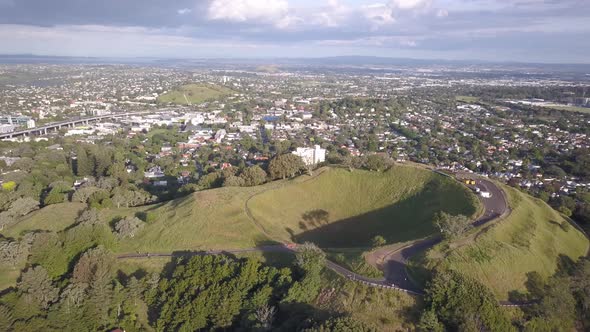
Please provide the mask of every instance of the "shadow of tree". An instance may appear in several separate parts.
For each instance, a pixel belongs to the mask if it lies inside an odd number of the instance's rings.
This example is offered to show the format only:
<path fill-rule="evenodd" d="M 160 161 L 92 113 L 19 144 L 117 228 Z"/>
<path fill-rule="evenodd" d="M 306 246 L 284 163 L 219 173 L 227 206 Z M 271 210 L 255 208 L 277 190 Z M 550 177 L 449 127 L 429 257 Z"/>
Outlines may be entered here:
<path fill-rule="evenodd" d="M 303 213 L 302 217 L 303 221 L 300 224 L 301 228 L 306 230 L 310 227 L 307 226 L 320 227 L 324 224 L 328 224 L 330 215 L 328 211 L 321 209 L 317 209 L 315 210 L 311 210 Z"/>
<path fill-rule="evenodd" d="M 386 207 L 327 224 L 329 216 L 328 212 L 323 210 L 315 210 L 304 213 L 304 220 L 307 227 L 303 233 L 298 234 L 293 237 L 296 242 L 313 242 L 322 247 L 337 248 L 355 246 L 370 246 L 372 238 L 378 235 L 384 236 L 388 244 L 412 240 L 430 235 L 436 231 L 432 223 L 433 218 L 437 212 L 442 211 L 454 215 L 461 214 L 470 215 L 475 212 L 475 207 L 468 208 L 462 202 L 468 198 L 463 195 L 448 195 L 445 190 L 441 188 L 439 181 L 431 181 L 426 186 L 424 190 Z M 309 223 L 320 225 L 313 229 L 309 229 Z"/>

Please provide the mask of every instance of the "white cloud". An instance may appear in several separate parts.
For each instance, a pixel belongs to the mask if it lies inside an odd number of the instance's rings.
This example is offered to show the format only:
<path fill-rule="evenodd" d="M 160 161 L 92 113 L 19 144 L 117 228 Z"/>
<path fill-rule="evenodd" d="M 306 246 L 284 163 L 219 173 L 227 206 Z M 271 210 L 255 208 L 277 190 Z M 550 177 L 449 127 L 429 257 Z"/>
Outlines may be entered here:
<path fill-rule="evenodd" d="M 179 15 L 183 15 L 188 14 L 192 12 L 192 10 L 188 8 L 185 8 L 177 10 L 177 12 Z"/>
<path fill-rule="evenodd" d="M 436 17 L 443 18 L 448 16 L 449 14 L 447 10 L 443 9 L 438 9 L 436 13 Z"/>
<path fill-rule="evenodd" d="M 410 10 L 423 8 L 428 6 L 431 4 L 431 0 L 392 0 L 391 2 L 394 7 L 404 10 Z"/>
<path fill-rule="evenodd" d="M 318 9 L 318 11 L 312 15 L 311 23 L 317 25 L 327 27 L 336 27 L 340 26 L 346 22 L 349 18 L 353 11 L 353 9 L 337 0 L 327 0 L 327 5 Z"/>
<path fill-rule="evenodd" d="M 367 5 L 361 8 L 364 17 L 372 24 L 374 28 L 383 25 L 391 24 L 395 22 L 395 18 L 391 6 L 380 3 L 375 4 Z"/>
<path fill-rule="evenodd" d="M 287 0 L 213 0 L 208 9 L 208 18 L 212 20 L 221 20 L 233 22 L 245 22 L 252 21 L 256 23 L 270 23 L 278 25 L 287 17 L 289 8 Z"/>

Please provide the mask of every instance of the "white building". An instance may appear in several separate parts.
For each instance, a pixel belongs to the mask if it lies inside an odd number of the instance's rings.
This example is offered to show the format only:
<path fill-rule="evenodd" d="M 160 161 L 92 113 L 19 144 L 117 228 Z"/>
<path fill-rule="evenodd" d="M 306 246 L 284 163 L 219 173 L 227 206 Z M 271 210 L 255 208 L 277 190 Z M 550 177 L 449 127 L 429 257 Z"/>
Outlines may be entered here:
<path fill-rule="evenodd" d="M 298 149 L 292 153 L 301 157 L 303 161 L 306 165 L 315 165 L 325 161 L 326 149 L 322 149 L 318 144 L 313 148 L 296 148 Z"/>
<path fill-rule="evenodd" d="M 4 134 L 7 133 L 14 132 L 17 127 L 16 125 L 8 124 L 0 124 L 0 133 Z"/>

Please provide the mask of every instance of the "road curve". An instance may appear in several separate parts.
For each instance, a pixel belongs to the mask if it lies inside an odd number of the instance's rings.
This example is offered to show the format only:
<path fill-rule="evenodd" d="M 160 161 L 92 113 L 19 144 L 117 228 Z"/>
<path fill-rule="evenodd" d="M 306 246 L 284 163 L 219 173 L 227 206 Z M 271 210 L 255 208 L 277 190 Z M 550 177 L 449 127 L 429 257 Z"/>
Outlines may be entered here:
<path fill-rule="evenodd" d="M 385 280 L 402 288 L 416 292 L 421 292 L 420 288 L 413 284 L 408 276 L 406 267 L 407 261 L 411 257 L 432 247 L 442 241 L 442 238 L 437 236 L 418 241 L 406 247 L 400 249 L 389 254 L 384 262 Z M 473 222 L 473 227 L 479 227 L 489 223 L 508 213 L 509 211 L 507 202 L 504 193 L 496 184 L 489 180 L 471 176 L 471 178 L 476 179 L 476 187 L 481 191 L 489 192 L 491 195 L 488 199 L 479 195 L 478 196 L 483 205 L 484 210 L 481 216 Z"/>

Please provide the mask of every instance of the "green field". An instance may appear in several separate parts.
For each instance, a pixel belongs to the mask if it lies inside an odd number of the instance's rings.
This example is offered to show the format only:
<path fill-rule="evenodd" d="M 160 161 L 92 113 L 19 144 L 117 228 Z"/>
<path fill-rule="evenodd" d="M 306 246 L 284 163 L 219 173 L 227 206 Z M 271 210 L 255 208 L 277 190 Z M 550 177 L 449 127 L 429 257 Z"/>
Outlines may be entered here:
<path fill-rule="evenodd" d="M 7 237 L 17 237 L 23 233 L 30 231 L 40 230 L 45 231 L 60 231 L 66 228 L 75 222 L 75 220 L 79 214 L 87 205 L 80 203 L 62 203 L 48 206 L 43 209 L 31 213 L 22 220 L 0 232 L 3 235 Z"/>
<path fill-rule="evenodd" d="M 438 267 L 458 270 L 479 280 L 491 288 L 500 299 L 507 299 L 510 291 L 523 290 L 527 272 L 536 271 L 546 278 L 556 271 L 558 262 L 566 256 L 574 260 L 586 254 L 589 246 L 588 241 L 582 233 L 572 226 L 563 226 L 569 222 L 543 202 L 509 187 L 504 187 L 508 195 L 510 205 L 513 210 L 511 214 L 480 235 L 476 239 L 472 238 L 455 248 L 449 248 L 443 244 L 434 248 L 423 258 L 426 265 L 430 268 Z"/>
<path fill-rule="evenodd" d="M 189 84 L 177 88 L 158 97 L 158 101 L 162 103 L 171 103 L 183 105 L 197 104 L 231 95 L 235 93 L 235 92 L 227 88 L 220 86 L 205 84 Z"/>
<path fill-rule="evenodd" d="M 590 113 L 590 108 L 585 107 L 581 107 L 565 105 L 544 105 L 543 107 L 557 110 L 568 111 L 586 113 Z"/>
<path fill-rule="evenodd" d="M 479 97 L 469 96 L 457 96 L 455 97 L 456 101 L 457 101 L 465 103 L 474 103 L 479 101 Z"/>
<path fill-rule="evenodd" d="M 271 237 L 282 241 L 313 242 L 323 247 L 339 248 L 370 246 L 371 240 L 376 235 L 383 235 L 389 244 L 424 237 L 434 233 L 432 218 L 435 213 L 442 210 L 452 214 L 463 214 L 471 216 L 478 210 L 475 197 L 461 185 L 453 180 L 420 168 L 405 166 L 397 166 L 383 173 L 356 170 L 352 172 L 343 169 L 331 168 L 315 178 L 295 184 L 264 192 L 252 198 L 248 203 L 252 215 Z"/>

